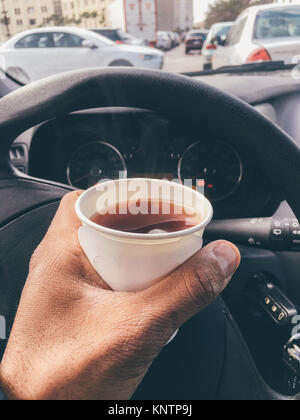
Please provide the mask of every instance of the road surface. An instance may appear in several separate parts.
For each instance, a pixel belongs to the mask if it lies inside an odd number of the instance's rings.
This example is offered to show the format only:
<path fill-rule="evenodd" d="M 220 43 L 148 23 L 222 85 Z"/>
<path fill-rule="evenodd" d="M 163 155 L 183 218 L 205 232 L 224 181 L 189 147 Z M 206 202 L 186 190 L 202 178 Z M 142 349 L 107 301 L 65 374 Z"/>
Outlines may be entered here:
<path fill-rule="evenodd" d="M 163 69 L 165 71 L 180 73 L 199 71 L 203 70 L 203 59 L 201 55 L 198 51 L 192 52 L 187 55 L 185 53 L 184 43 L 181 46 L 174 49 L 165 53 L 165 63 Z"/>

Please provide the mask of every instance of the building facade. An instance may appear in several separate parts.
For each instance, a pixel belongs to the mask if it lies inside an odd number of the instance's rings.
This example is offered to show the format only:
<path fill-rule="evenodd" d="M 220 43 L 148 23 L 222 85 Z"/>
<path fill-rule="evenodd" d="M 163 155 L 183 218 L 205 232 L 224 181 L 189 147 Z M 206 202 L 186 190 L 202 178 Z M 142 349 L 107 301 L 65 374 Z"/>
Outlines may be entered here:
<path fill-rule="evenodd" d="M 62 14 L 66 21 L 81 27 L 90 28 L 95 28 L 103 26 L 110 26 L 108 7 L 112 0 L 62 0 Z"/>
<path fill-rule="evenodd" d="M 125 31 L 126 28 L 125 17 L 124 0 L 112 0 L 108 7 L 108 12 L 109 16 L 108 19 L 111 27 L 114 28 L 119 28 Z"/>
<path fill-rule="evenodd" d="M 1 18 L 0 25 L 0 42 L 3 42 L 11 36 L 28 29 L 31 29 L 42 26 L 50 26 L 71 25 L 89 28 L 94 27 L 109 26 L 109 19 L 108 6 L 112 0 L 0 0 L 0 14 Z"/>
<path fill-rule="evenodd" d="M 2 0 L 0 3 L 1 18 L 0 29 L 0 38 L 2 42 L 9 37 L 27 29 L 31 29 L 40 26 L 50 24 L 54 16 L 61 14 L 61 0 Z"/>
<path fill-rule="evenodd" d="M 158 10 L 158 29 L 162 31 L 181 31 L 193 28 L 194 16 L 194 4 L 193 0 L 157 0 Z"/>

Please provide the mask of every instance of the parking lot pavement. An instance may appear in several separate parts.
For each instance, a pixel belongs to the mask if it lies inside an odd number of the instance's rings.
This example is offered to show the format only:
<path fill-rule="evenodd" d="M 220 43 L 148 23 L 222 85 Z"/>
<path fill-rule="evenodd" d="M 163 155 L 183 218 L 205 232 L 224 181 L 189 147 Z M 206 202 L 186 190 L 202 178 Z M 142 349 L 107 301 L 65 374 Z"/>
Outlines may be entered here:
<path fill-rule="evenodd" d="M 181 46 L 174 49 L 165 53 L 165 62 L 163 70 L 171 72 L 182 73 L 194 71 L 199 71 L 203 70 L 203 59 L 199 51 L 191 52 L 187 55 L 185 53 L 185 48 L 183 43 Z"/>

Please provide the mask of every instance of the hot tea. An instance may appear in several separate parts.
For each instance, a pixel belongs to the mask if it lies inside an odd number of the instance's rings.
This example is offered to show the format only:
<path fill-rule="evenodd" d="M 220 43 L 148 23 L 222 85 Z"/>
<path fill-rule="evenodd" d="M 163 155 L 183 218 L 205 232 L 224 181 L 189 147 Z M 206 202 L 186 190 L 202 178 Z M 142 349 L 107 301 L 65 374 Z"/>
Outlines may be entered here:
<path fill-rule="evenodd" d="M 103 227 L 124 232 L 138 234 L 154 234 L 178 232 L 197 226 L 202 220 L 201 215 L 194 210 L 180 205 L 164 201 L 142 200 L 133 208 L 132 203 L 121 203 L 107 210 L 106 214 L 96 214 L 92 216 L 91 220 L 95 223 Z"/>

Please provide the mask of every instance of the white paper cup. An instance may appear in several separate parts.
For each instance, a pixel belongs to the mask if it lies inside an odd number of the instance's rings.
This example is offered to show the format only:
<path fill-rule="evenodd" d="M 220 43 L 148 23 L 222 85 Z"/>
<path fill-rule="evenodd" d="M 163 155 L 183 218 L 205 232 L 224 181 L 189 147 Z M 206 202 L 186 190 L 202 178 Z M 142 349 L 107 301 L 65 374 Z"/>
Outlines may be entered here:
<path fill-rule="evenodd" d="M 185 262 L 201 249 L 203 244 L 203 235 L 205 227 L 210 223 L 213 215 L 213 210 L 209 201 L 200 193 L 182 185 L 166 181 L 146 179 L 121 179 L 123 180 L 110 181 L 94 186 L 82 194 L 76 204 L 76 213 L 82 222 L 82 226 L 79 230 L 78 235 L 80 244 L 91 264 L 104 281 L 115 291 L 134 292 L 146 289 L 169 274 Z M 182 205 L 182 197 L 186 197 L 184 203 L 188 202 L 189 207 L 193 206 L 201 215 L 201 221 L 198 225 L 179 232 L 153 234 L 155 235 L 129 233 L 110 229 L 101 226 L 91 221 L 92 216 L 103 210 L 103 204 L 105 197 L 110 201 L 110 208 L 112 203 L 122 202 L 126 194 L 125 202 L 140 199 L 157 199 L 153 196 L 159 189 L 162 199 L 169 201 L 165 196 L 165 191 L 171 190 L 170 201 Z M 142 184 L 148 186 L 140 189 L 136 187 Z"/>

